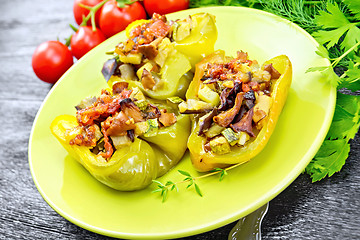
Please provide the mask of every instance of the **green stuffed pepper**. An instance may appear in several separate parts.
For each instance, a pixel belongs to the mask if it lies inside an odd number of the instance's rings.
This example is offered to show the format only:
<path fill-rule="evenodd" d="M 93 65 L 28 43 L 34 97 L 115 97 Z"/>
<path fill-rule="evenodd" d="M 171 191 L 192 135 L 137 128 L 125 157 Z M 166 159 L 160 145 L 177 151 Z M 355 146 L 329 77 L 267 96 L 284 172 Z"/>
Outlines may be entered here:
<path fill-rule="evenodd" d="M 105 78 L 108 82 L 109 86 L 119 81 L 125 81 L 129 83 L 131 87 L 137 87 L 143 91 L 146 95 L 152 98 L 164 100 L 170 97 L 177 96 L 184 98 L 189 84 L 193 76 L 191 69 L 194 69 L 195 63 L 199 62 L 205 56 L 213 52 L 215 42 L 217 38 L 217 31 L 214 16 L 206 13 L 199 13 L 182 20 L 168 21 L 165 16 L 154 14 L 150 20 L 138 20 L 128 26 L 126 30 L 127 40 L 118 44 L 114 51 L 114 58 L 108 60 L 104 65 L 102 72 Z"/>
<path fill-rule="evenodd" d="M 190 120 L 188 116 L 180 114 L 172 107 L 163 101 L 147 99 L 140 90 L 136 88 L 130 89 L 127 83 L 116 83 L 111 90 L 103 90 L 98 98 L 86 98 L 76 107 L 77 111 L 76 116 L 64 115 L 59 116 L 51 123 L 51 130 L 70 155 L 82 164 L 97 180 L 114 189 L 125 191 L 131 191 L 145 188 L 155 179 L 164 174 L 179 162 L 186 150 L 186 145 L 190 130 Z"/>
<path fill-rule="evenodd" d="M 266 145 L 273 131 L 286 100 L 292 77 L 292 68 L 291 63 L 287 56 L 283 55 L 274 58 L 264 63 L 261 68 L 255 60 L 249 60 L 247 53 L 240 51 L 235 58 L 225 56 L 224 51 L 216 51 L 197 64 L 194 78 L 186 94 L 187 101 L 179 104 L 179 112 L 197 114 L 194 118 L 192 131 L 188 141 L 188 146 L 193 166 L 199 171 L 209 171 L 218 167 L 222 168 L 234 164 L 246 162 L 258 154 Z"/>

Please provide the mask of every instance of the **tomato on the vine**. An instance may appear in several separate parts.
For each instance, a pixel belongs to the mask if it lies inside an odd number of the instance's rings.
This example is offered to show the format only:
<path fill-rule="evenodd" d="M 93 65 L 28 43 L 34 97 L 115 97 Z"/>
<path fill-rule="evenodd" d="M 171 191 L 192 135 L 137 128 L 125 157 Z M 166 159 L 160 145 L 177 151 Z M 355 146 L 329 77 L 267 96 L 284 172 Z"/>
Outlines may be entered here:
<path fill-rule="evenodd" d="M 86 6 L 93 7 L 97 5 L 99 3 L 103 1 L 101 0 L 74 0 L 73 11 L 74 17 L 77 24 L 80 25 L 82 22 L 84 17 L 85 17 L 89 14 L 89 10 L 80 6 L 79 4 L 82 4 Z M 100 10 L 98 10 L 95 14 L 95 20 L 96 26 L 99 26 L 99 22 Z M 91 26 L 91 23 L 90 18 L 87 23 L 88 26 Z"/>
<path fill-rule="evenodd" d="M 106 39 L 104 35 L 97 27 L 95 31 L 93 31 L 92 27 L 88 26 L 80 26 L 77 31 L 71 38 L 71 40 L 70 45 L 72 54 L 78 59 L 79 59 L 89 51 L 96 46 L 102 42 Z"/>
<path fill-rule="evenodd" d="M 144 6 L 147 12 L 151 17 L 154 12 L 155 12 L 162 15 L 178 11 L 187 9 L 189 6 L 189 0 L 144 0 Z"/>
<path fill-rule="evenodd" d="M 58 41 L 48 41 L 39 45 L 36 49 L 32 57 L 32 67 L 36 75 L 43 81 L 53 84 L 72 66 L 73 62 L 73 57 L 70 51 L 67 46 L 62 43 Z"/>
<path fill-rule="evenodd" d="M 122 31 L 133 21 L 146 18 L 146 14 L 145 10 L 142 5 L 138 2 L 134 2 L 130 4 L 126 4 L 123 8 L 120 8 L 116 0 L 111 0 L 106 2 L 102 8 L 100 14 L 99 24 L 100 28 L 104 34 L 107 38 L 117 33 Z"/>

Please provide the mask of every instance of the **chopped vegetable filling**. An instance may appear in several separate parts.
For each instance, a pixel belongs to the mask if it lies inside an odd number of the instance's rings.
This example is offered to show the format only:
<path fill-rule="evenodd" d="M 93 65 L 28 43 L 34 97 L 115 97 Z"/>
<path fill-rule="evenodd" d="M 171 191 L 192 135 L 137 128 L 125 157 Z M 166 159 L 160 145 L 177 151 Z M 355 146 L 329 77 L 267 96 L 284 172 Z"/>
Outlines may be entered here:
<path fill-rule="evenodd" d="M 160 78 L 155 74 L 160 74 L 160 70 L 163 66 L 166 59 L 172 51 L 175 51 L 173 45 L 170 44 L 173 38 L 173 34 L 177 25 L 174 21 L 167 21 L 166 17 L 158 14 L 154 13 L 151 19 L 134 26 L 129 32 L 127 40 L 118 44 L 114 50 L 115 58 L 109 60 L 105 63 L 102 71 L 105 78 L 108 82 L 112 75 L 119 76 L 123 79 L 127 80 L 140 81 L 145 90 L 154 90 L 155 87 L 161 87 L 161 83 Z"/>
<path fill-rule="evenodd" d="M 200 74 L 200 84 L 198 88 L 197 96 L 199 100 L 191 99 L 178 105 L 181 113 L 208 113 L 199 118 L 199 128 L 198 135 L 206 137 L 206 141 L 204 145 L 204 149 L 218 154 L 224 154 L 230 151 L 230 146 L 242 146 L 255 138 L 257 133 L 261 130 L 263 121 L 268 115 L 272 104 L 271 91 L 271 87 L 281 74 L 270 64 L 266 65 L 261 69 L 256 60 L 248 60 L 248 54 L 242 51 L 238 51 L 236 59 L 228 57 L 224 60 L 205 63 L 202 76 Z"/>
<path fill-rule="evenodd" d="M 111 157 L 115 149 L 129 144 L 134 141 L 135 137 L 145 134 L 149 134 L 150 130 L 156 128 L 170 126 L 178 122 L 174 113 L 168 113 L 166 109 L 161 109 L 147 101 L 140 91 L 136 92 L 136 99 L 134 96 L 134 90 L 128 90 L 128 83 L 120 82 L 113 85 L 112 93 L 106 90 L 102 90 L 101 95 L 97 98 L 89 98 L 84 100 L 76 107 L 77 111 L 77 118 L 78 126 L 67 131 L 68 136 L 74 136 L 70 141 L 70 145 L 75 145 L 93 147 L 93 150 L 98 154 L 106 159 Z"/>

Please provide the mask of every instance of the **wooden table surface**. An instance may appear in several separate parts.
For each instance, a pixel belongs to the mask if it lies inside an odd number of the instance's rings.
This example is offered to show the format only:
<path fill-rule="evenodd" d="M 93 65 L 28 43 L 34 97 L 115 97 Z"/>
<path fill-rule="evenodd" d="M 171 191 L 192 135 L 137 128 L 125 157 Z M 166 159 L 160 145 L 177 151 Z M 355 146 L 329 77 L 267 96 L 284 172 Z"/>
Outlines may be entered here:
<path fill-rule="evenodd" d="M 71 223 L 56 213 L 42 198 L 35 186 L 30 173 L 27 154 L 29 136 L 34 118 L 43 100 L 52 86 L 40 81 L 34 74 L 31 67 L 31 57 L 36 47 L 41 43 L 48 40 L 65 39 L 71 32 L 68 23 L 74 23 L 72 12 L 73 0 L 59 1 L 52 0 L 12 1 L 1 0 L 0 17 L 0 106 L 1 113 L 0 122 L 2 127 L 0 141 L 0 239 L 110 239 L 110 238 L 87 231 Z M 270 207 L 262 225 L 263 239 L 360 239 L 360 153 L 360 140 L 358 134 L 351 144 L 351 152 L 342 171 L 330 178 L 317 183 L 311 183 L 309 176 L 302 174 L 284 191 L 270 202 Z M 212 239 L 226 239 L 235 222 L 216 230 L 198 235 L 184 238 L 189 240 Z"/>

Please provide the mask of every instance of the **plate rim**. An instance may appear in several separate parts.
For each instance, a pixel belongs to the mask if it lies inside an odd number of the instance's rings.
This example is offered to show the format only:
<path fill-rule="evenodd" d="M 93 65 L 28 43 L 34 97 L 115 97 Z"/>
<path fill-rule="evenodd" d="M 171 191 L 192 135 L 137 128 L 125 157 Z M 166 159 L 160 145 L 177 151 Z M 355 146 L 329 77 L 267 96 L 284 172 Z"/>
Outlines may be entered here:
<path fill-rule="evenodd" d="M 65 73 L 52 87 L 42 102 L 37 112 L 32 125 L 28 145 L 28 161 L 32 178 L 37 189 L 40 194 L 50 207 L 55 210 L 58 214 L 74 224 L 89 231 L 103 235 L 112 237 L 121 238 L 152 239 L 175 238 L 191 236 L 219 228 L 239 219 L 238 214 L 234 213 L 231 217 L 222 218 L 209 224 L 204 225 L 195 228 L 179 230 L 175 232 L 167 233 L 135 234 L 103 229 L 87 223 L 72 216 L 60 208 L 48 197 L 35 176 L 32 158 L 32 141 L 36 124 L 45 104 L 52 93 L 61 83 L 64 78 L 68 75 L 71 70 L 88 57 L 83 57 L 68 69 Z M 321 129 L 318 131 L 322 133 L 317 135 L 311 146 L 302 159 L 308 158 L 309 162 L 301 161 L 295 166 L 299 166 L 304 169 L 318 150 L 323 142 L 330 127 L 335 109 L 337 90 L 334 86 L 330 86 L 329 106 L 330 110 L 324 119 Z M 241 9 L 247 11 L 254 12 L 274 18 L 283 23 L 289 24 L 304 35 L 313 43 L 316 48 L 320 44 L 305 30 L 296 24 L 286 19 L 271 13 L 262 10 L 239 6 L 207 6 L 209 7 L 193 8 L 165 15 L 168 16 L 176 15 L 180 12 L 205 12 L 209 9 L 229 9 L 234 10 Z M 293 168 L 286 177 L 281 180 L 275 187 L 273 191 L 267 192 L 251 204 L 243 211 L 245 215 L 251 213 L 253 208 L 257 206 L 260 207 L 270 201 L 290 185 L 301 173 L 297 168 Z M 107 40 L 119 37 L 125 31 L 122 31 L 103 42 L 99 46 L 103 45 Z M 85 56 L 91 56 L 94 51 L 90 50 Z M 322 58 L 326 63 L 330 65 L 329 59 Z"/>

